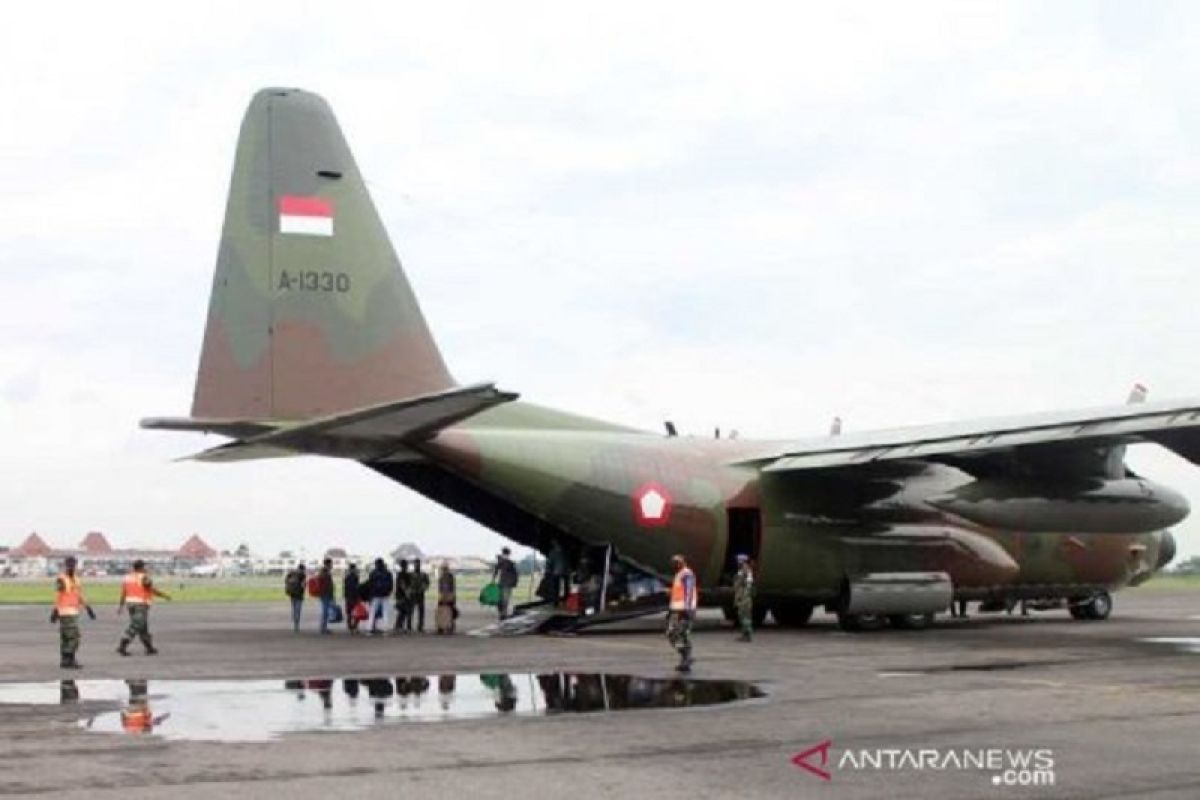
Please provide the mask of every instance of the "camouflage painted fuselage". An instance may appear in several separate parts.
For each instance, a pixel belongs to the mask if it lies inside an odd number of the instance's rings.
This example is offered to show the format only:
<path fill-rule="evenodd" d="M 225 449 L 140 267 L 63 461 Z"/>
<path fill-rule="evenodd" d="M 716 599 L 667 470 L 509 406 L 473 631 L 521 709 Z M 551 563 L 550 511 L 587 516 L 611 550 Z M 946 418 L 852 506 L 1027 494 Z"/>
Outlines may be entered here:
<path fill-rule="evenodd" d="M 1148 576 L 1173 549 L 1166 531 L 1092 534 L 1086 527 L 1095 512 L 1088 500 L 1078 498 L 1079 483 L 1063 481 L 1056 499 L 1054 484 L 1045 484 L 1042 513 L 1060 523 L 1066 509 L 1076 506 L 1079 531 L 1037 531 L 1037 513 L 1030 513 L 1022 530 L 992 530 L 938 508 L 933 501 L 979 482 L 957 467 L 917 461 L 864 472 L 852 478 L 789 473 L 775 475 L 733 464 L 771 442 L 666 437 L 589 420 L 514 402 L 439 433 L 418 449 L 424 458 L 372 464 L 375 469 L 525 545 L 543 547 L 548 532 L 596 545 L 612 543 L 621 557 L 658 576 L 668 576 L 670 555 L 683 552 L 705 587 L 718 586 L 728 565 L 730 508 L 757 511 L 762 524 L 756 554 L 759 598 L 796 597 L 824 603 L 836 598 L 848 576 L 879 572 L 947 572 L 959 597 L 1075 597 L 1097 588 L 1117 588 Z M 669 499 L 664 519 L 645 520 L 638 507 L 639 491 L 650 485 Z M 989 501 L 1006 502 L 998 493 Z M 1014 503 L 1029 500 L 1025 492 Z"/>

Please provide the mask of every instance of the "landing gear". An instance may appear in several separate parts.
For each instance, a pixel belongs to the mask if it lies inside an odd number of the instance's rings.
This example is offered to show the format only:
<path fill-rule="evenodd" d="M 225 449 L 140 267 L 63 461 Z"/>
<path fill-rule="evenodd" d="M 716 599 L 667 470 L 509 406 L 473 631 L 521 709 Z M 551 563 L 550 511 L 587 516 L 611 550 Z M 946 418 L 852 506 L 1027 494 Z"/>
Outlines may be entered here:
<path fill-rule="evenodd" d="M 887 624 L 887 618 L 877 614 L 855 614 L 844 612 L 838 612 L 837 615 L 839 627 L 844 631 L 851 632 L 866 632 L 879 630 Z"/>
<path fill-rule="evenodd" d="M 794 602 L 782 602 L 771 606 L 771 612 L 777 624 L 782 627 L 797 628 L 806 626 L 810 620 L 813 613 L 813 607 L 812 603 Z"/>
<path fill-rule="evenodd" d="M 934 614 L 929 613 L 925 614 L 909 614 L 891 615 L 887 618 L 893 628 L 905 630 L 922 630 L 928 628 L 934 622 Z"/>
<path fill-rule="evenodd" d="M 1069 612 L 1074 619 L 1089 621 L 1098 621 L 1107 619 L 1111 614 L 1113 606 L 1111 595 L 1102 589 L 1089 597 L 1070 601 L 1068 606 Z"/>

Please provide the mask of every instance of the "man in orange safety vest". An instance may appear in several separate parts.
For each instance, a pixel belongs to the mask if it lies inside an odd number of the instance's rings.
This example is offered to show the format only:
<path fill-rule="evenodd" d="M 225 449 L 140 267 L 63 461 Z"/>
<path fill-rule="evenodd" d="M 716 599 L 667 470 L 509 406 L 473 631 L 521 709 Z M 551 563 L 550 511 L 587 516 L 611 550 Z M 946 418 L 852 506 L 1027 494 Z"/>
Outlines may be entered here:
<path fill-rule="evenodd" d="M 148 613 L 154 595 L 170 601 L 170 596 L 156 588 L 146 572 L 144 561 L 138 559 L 133 562 L 132 571 L 123 579 L 121 593 L 117 611 L 119 616 L 123 608 L 128 606 L 130 619 L 130 623 L 117 648 L 117 652 L 124 656 L 129 656 L 128 646 L 135 637 L 141 640 L 147 655 L 155 655 L 158 651 L 153 646 L 148 624 Z"/>
<path fill-rule="evenodd" d="M 668 641 L 680 654 L 680 661 L 675 670 L 681 672 L 689 672 L 693 663 L 692 654 L 691 630 L 698 604 L 698 588 L 695 576 L 682 555 L 674 555 L 671 562 L 675 573 L 670 593 L 667 629 Z"/>
<path fill-rule="evenodd" d="M 64 559 L 63 570 L 57 577 L 55 603 L 50 619 L 59 624 L 60 642 L 60 667 L 66 669 L 80 669 L 81 665 L 76 661 L 76 654 L 80 644 L 81 636 L 78 622 L 80 611 L 85 609 L 90 618 L 94 619 L 95 615 L 91 607 L 86 602 L 78 575 L 76 573 L 77 561 L 72 555 Z"/>

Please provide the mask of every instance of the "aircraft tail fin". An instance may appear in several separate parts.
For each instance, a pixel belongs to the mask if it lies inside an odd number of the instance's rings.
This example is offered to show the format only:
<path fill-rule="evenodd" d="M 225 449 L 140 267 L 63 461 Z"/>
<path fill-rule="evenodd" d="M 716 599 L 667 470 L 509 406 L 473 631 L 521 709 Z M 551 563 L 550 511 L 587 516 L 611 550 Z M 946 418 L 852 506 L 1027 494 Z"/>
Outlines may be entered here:
<path fill-rule="evenodd" d="M 455 387 L 330 107 L 320 96 L 295 89 L 266 89 L 256 93 L 243 119 L 231 183 L 191 414 L 196 419 L 254 421 L 311 419 L 406 398 L 442 392 Z"/>

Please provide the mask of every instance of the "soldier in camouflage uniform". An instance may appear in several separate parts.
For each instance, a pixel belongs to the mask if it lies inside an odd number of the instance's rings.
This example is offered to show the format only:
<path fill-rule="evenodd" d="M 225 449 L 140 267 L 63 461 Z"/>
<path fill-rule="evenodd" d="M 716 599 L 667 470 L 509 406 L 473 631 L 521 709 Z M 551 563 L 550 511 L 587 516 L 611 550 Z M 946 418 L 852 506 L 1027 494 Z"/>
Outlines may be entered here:
<path fill-rule="evenodd" d="M 147 655 L 155 655 L 158 651 L 154 648 L 148 626 L 148 613 L 154 595 L 170 601 L 170 596 L 156 588 L 146 572 L 144 562 L 139 559 L 133 562 L 132 571 L 123 580 L 119 603 L 117 611 L 118 616 L 127 605 L 129 610 L 130 623 L 117 648 L 117 652 L 123 656 L 130 655 L 127 648 L 134 638 L 140 638 Z"/>
<path fill-rule="evenodd" d="M 693 663 L 692 652 L 691 631 L 698 603 L 698 589 L 695 576 L 682 555 L 675 555 L 672 559 L 672 566 L 676 571 L 670 593 L 667 629 L 667 638 L 672 647 L 676 649 L 680 656 L 680 661 L 675 670 L 681 672 L 689 672 Z"/>
<path fill-rule="evenodd" d="M 740 553 L 737 557 L 738 567 L 733 586 L 734 594 L 734 606 L 736 611 L 738 628 L 740 632 L 739 640 L 749 642 L 752 638 L 753 624 L 752 620 L 754 593 L 754 577 L 748 556 Z"/>
<path fill-rule="evenodd" d="M 55 605 L 51 615 L 51 621 L 59 624 L 60 642 L 60 667 L 68 669 L 80 669 L 81 665 L 76 661 L 76 655 L 81 639 L 78 621 L 80 611 L 85 609 L 90 618 L 95 619 L 94 611 L 86 602 L 76 570 L 77 560 L 73 557 L 67 557 L 64 562 L 63 572 L 56 578 L 56 592 Z"/>

